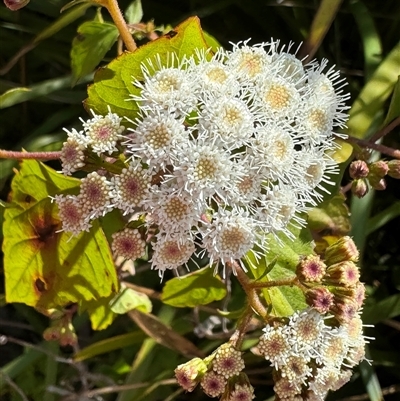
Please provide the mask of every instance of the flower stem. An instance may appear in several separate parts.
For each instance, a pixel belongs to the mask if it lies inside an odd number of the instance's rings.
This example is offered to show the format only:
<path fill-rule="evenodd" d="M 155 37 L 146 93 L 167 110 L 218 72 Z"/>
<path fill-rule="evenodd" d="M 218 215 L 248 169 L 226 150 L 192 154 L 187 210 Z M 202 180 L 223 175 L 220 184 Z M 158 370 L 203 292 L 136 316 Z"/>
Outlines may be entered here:
<path fill-rule="evenodd" d="M 256 289 L 252 288 L 251 281 L 243 271 L 236 261 L 231 263 L 235 269 L 232 269 L 236 272 L 236 276 L 247 296 L 249 304 L 254 311 L 264 319 L 266 319 L 268 315 L 267 311 L 261 301 L 257 293 Z"/>
<path fill-rule="evenodd" d="M 363 148 L 366 148 L 375 150 L 383 154 L 390 156 L 394 158 L 400 159 L 400 150 L 395 149 L 379 144 L 374 143 L 367 140 L 360 139 L 353 137 L 349 136 L 343 140 L 350 143 L 355 144 Z"/>
<path fill-rule="evenodd" d="M 135 51 L 137 48 L 136 44 L 129 30 L 125 20 L 119 7 L 117 0 L 96 0 L 96 4 L 97 3 L 103 6 L 107 9 L 111 16 L 114 22 L 127 49 L 131 52 Z"/>
<path fill-rule="evenodd" d="M 250 322 L 252 318 L 253 313 L 253 309 L 251 305 L 247 303 L 247 306 L 243 314 L 239 320 L 237 326 L 237 328 L 229 340 L 236 349 L 240 350 L 242 344 Z"/>
<path fill-rule="evenodd" d="M 393 130 L 396 126 L 400 125 L 400 117 L 397 117 L 397 118 L 377 132 L 370 138 L 369 139 L 370 142 L 375 142 L 381 138 L 385 136 Z"/>
<path fill-rule="evenodd" d="M 268 288 L 282 286 L 298 286 L 297 277 L 293 277 L 295 278 L 291 278 L 279 280 L 263 281 L 265 282 L 253 281 L 249 282 L 249 284 L 252 288 L 257 289 Z"/>
<path fill-rule="evenodd" d="M 48 160 L 56 160 L 60 159 L 61 155 L 60 151 L 45 152 L 41 152 L 11 151 L 0 149 L 0 159 L 25 159 Z"/>

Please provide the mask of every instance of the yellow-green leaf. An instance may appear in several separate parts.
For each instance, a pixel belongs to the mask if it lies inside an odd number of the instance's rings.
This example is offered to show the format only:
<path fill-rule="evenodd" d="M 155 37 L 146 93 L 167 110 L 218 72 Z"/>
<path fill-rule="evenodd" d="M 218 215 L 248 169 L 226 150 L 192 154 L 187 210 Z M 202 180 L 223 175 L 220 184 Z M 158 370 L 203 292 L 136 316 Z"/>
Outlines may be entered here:
<path fill-rule="evenodd" d="M 118 283 L 115 270 L 108 243 L 98 223 L 94 222 L 91 231 L 72 238 L 70 234 L 61 231 L 61 222 L 58 217 L 56 204 L 51 202 L 50 195 L 77 190 L 79 181 L 75 179 L 64 177 L 48 167 L 33 160 L 23 162 L 12 183 L 11 205 L 5 210 L 3 230 L 4 234 L 3 247 L 7 302 L 21 302 L 31 306 L 48 309 L 74 302 L 96 300 L 109 296 L 117 291 Z"/>
<path fill-rule="evenodd" d="M 137 103 L 131 100 L 131 95 L 138 95 L 140 90 L 133 85 L 132 81 L 135 79 L 139 80 L 143 78 L 141 67 L 143 61 L 154 58 L 156 55 L 160 57 L 160 61 L 166 65 L 170 53 L 175 53 L 178 59 L 194 54 L 195 49 L 207 49 L 208 47 L 203 35 L 198 17 L 191 17 L 182 23 L 172 31 L 173 33 L 167 34 L 138 48 L 134 53 L 125 53 L 114 60 L 107 66 L 98 70 L 95 75 L 94 84 L 89 87 L 88 94 L 88 98 L 85 102 L 86 107 L 93 110 L 97 113 L 103 115 L 108 113 L 107 106 L 110 106 L 111 110 L 119 115 L 133 119 L 137 117 L 138 109 Z"/>
<path fill-rule="evenodd" d="M 207 267 L 189 274 L 181 278 L 178 277 L 168 280 L 164 286 L 161 298 L 164 303 L 177 307 L 194 307 L 200 305 L 205 305 L 214 301 L 223 299 L 226 295 L 226 288 L 221 279 L 213 274 L 213 269 Z"/>
<path fill-rule="evenodd" d="M 140 293 L 130 288 L 121 288 L 120 292 L 110 301 L 110 308 L 114 313 L 119 314 L 124 314 L 130 310 L 137 309 L 141 312 L 146 313 L 150 313 L 152 309 L 152 305 L 150 299 L 146 294 Z"/>
<path fill-rule="evenodd" d="M 372 77 L 364 87 L 350 110 L 350 117 L 347 125 L 349 134 L 358 138 L 364 138 L 367 134 L 376 114 L 383 108 L 385 102 L 392 92 L 394 86 L 398 79 L 399 74 L 400 56 L 400 41 L 392 50 L 375 71 Z"/>
<path fill-rule="evenodd" d="M 316 207 L 307 212 L 309 217 L 308 222 L 309 228 L 322 236 L 327 236 L 325 235 L 341 237 L 348 234 L 350 230 L 349 210 L 345 202 L 345 196 L 342 194 L 338 194 Z"/>

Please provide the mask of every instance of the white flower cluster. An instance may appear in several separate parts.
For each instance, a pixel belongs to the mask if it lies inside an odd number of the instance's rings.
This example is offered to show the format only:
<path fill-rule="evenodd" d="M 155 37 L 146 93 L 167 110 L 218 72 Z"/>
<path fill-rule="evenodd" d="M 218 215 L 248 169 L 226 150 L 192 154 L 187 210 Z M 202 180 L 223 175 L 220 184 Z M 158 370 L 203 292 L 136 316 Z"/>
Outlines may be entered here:
<path fill-rule="evenodd" d="M 366 339 L 363 335 L 361 318 L 357 315 L 348 323 L 334 328 L 324 323 L 324 316 L 310 308 L 302 312 L 293 314 L 286 325 L 276 326 L 267 325 L 258 345 L 258 352 L 270 361 L 275 370 L 275 385 L 274 390 L 280 399 L 295 399 L 306 392 L 309 400 L 324 400 L 329 390 L 336 391 L 350 379 L 352 374 L 351 369 L 365 359 L 365 347 Z"/>
<path fill-rule="evenodd" d="M 201 52 L 180 61 L 171 53 L 165 63 L 159 57 L 142 63 L 143 79 L 132 82 L 141 92 L 129 100 L 138 102 L 140 112 L 121 144 L 129 158 L 121 174 L 109 174 L 107 189 L 110 201 L 99 212 L 110 211 L 109 205 L 122 210 L 124 214 L 140 212 L 147 215 L 147 224 L 157 226 L 152 266 L 162 275 L 166 269 L 175 269 L 189 260 L 195 250 L 195 242 L 210 259 L 210 264 L 231 262 L 242 258 L 257 244 L 264 246 L 266 234 L 284 232 L 290 236 L 288 225 L 292 222 L 302 224 L 301 213 L 321 200 L 322 183 L 329 183 L 329 174 L 336 172 L 336 164 L 328 155 L 335 147 L 333 130 L 344 126 L 347 95 L 342 93 L 343 82 L 333 68 L 327 69 L 327 61 L 304 66 L 295 56 L 279 49 L 277 41 L 250 46 L 246 42 L 234 46 L 233 51 Z M 82 148 L 89 145 L 95 153 L 114 152 L 123 129 L 120 118 L 111 112 L 105 117 L 96 116 L 84 124 L 85 141 L 79 140 L 74 132 L 68 140 L 76 145 L 70 163 L 63 160 L 63 171 L 68 174 L 82 166 Z"/>

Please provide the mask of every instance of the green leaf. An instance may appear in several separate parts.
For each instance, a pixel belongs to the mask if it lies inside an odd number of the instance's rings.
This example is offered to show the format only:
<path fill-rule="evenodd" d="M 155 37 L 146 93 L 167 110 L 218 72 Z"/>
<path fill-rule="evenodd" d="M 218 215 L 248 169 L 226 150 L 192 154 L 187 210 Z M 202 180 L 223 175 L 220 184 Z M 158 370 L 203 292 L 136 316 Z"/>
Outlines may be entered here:
<path fill-rule="evenodd" d="M 383 126 L 387 125 L 396 118 L 400 116 L 400 76 L 399 74 L 397 82 L 394 88 L 393 93 L 390 104 L 388 113 L 387 113 Z"/>
<path fill-rule="evenodd" d="M 368 220 L 366 231 L 366 235 L 369 235 L 400 215 L 400 201 L 396 201 L 388 207 L 382 211 L 376 214 Z"/>
<path fill-rule="evenodd" d="M 90 345 L 77 352 L 74 356 L 74 361 L 78 362 L 106 353 L 119 349 L 125 348 L 132 345 L 137 344 L 141 344 L 145 340 L 146 336 L 142 331 L 136 331 L 134 332 L 120 335 L 103 340 Z"/>
<path fill-rule="evenodd" d="M 85 311 L 89 314 L 91 325 L 93 330 L 103 330 L 107 328 L 114 321 L 117 316 L 110 308 L 110 304 L 111 300 L 115 297 L 115 294 L 111 294 L 113 295 L 97 300 L 87 301 L 81 301 L 79 307 L 79 312 L 81 313 Z"/>
<path fill-rule="evenodd" d="M 316 232 L 321 236 L 325 236 L 327 235 L 340 237 L 349 233 L 350 229 L 349 211 L 345 201 L 345 196 L 342 194 L 338 194 L 328 200 L 322 203 L 317 207 L 311 209 L 308 213 L 309 218 L 308 221 L 308 227 L 312 230 Z"/>
<path fill-rule="evenodd" d="M 208 47 L 209 48 L 215 53 L 218 49 L 223 47 L 218 41 L 215 37 L 204 31 L 203 30 L 203 35 Z"/>
<path fill-rule="evenodd" d="M 150 299 L 146 294 L 140 293 L 130 288 L 121 288 L 120 292 L 110 301 L 110 307 L 113 312 L 117 314 L 124 314 L 130 310 L 137 309 L 141 312 L 146 313 L 150 313 L 152 309 L 152 305 Z"/>
<path fill-rule="evenodd" d="M 77 36 L 73 39 L 71 54 L 71 63 L 73 79 L 73 85 L 83 77 L 93 71 L 116 41 L 119 34 L 118 30 L 115 25 L 111 24 L 91 21 L 89 22 L 85 22 L 78 27 Z"/>
<path fill-rule="evenodd" d="M 160 60 L 165 66 L 169 57 L 168 53 L 175 53 L 180 60 L 185 56 L 193 55 L 196 49 L 207 49 L 208 47 L 203 35 L 198 18 L 191 17 L 179 25 L 174 31 L 176 35 L 165 35 L 142 46 L 132 53 L 125 53 L 114 60 L 106 67 L 98 70 L 95 75 L 94 84 L 89 87 L 88 94 L 88 98 L 85 102 L 86 108 L 91 109 L 101 115 L 107 114 L 108 110 L 106 106 L 110 106 L 111 110 L 121 116 L 127 117 L 133 120 L 138 116 L 138 107 L 135 101 L 130 100 L 132 95 L 139 95 L 140 90 L 132 84 L 133 79 L 142 80 L 143 78 L 141 67 L 141 63 L 156 56 L 160 56 Z"/>
<path fill-rule="evenodd" d="M 264 259 L 257 260 L 251 252 L 246 255 L 247 263 L 253 275 L 256 280 L 265 281 L 288 279 L 295 277 L 295 270 L 301 256 L 312 254 L 313 250 L 310 232 L 305 229 L 299 230 L 293 228 L 294 240 L 290 239 L 283 234 L 279 234 L 277 238 L 270 236 L 270 240 L 268 243 L 268 250 L 265 255 Z M 263 294 L 267 304 L 271 306 L 271 313 L 276 316 L 281 317 L 287 317 L 292 315 L 295 311 L 303 309 L 307 307 L 303 293 L 298 287 L 280 286 L 263 289 Z M 265 271 L 271 263 L 275 263 L 273 267 L 266 275 Z"/>
<path fill-rule="evenodd" d="M 163 289 L 161 297 L 162 301 L 166 304 L 178 307 L 194 307 L 200 305 L 205 305 L 211 302 L 223 299 L 226 295 L 226 289 L 224 284 L 219 277 L 213 275 L 213 269 L 207 267 L 189 274 L 181 278 L 177 277 L 167 281 Z"/>
<path fill-rule="evenodd" d="M 367 79 L 369 79 L 382 60 L 382 46 L 378 31 L 375 27 L 374 21 L 372 16 L 364 2 L 357 0 L 355 0 L 349 3 L 349 7 L 356 21 L 362 39 L 364 52 L 365 75 Z"/>
<path fill-rule="evenodd" d="M 62 29 L 70 24 L 85 14 L 86 10 L 90 7 L 93 6 L 93 2 L 87 2 L 76 7 L 75 7 L 62 15 L 55 21 L 44 29 L 43 31 L 38 34 L 34 40 L 34 43 L 41 41 L 54 35 Z M 63 9 L 66 10 L 66 8 Z"/>
<path fill-rule="evenodd" d="M 367 302 L 363 310 L 363 319 L 364 323 L 371 324 L 375 324 L 384 320 L 387 319 L 393 318 L 400 315 L 400 294 L 396 294 L 388 297 L 378 302 L 370 303 Z"/>
<path fill-rule="evenodd" d="M 70 233 L 60 232 L 61 224 L 57 214 L 57 207 L 48 196 L 63 192 L 77 192 L 79 180 L 65 177 L 46 166 L 33 160 L 22 162 L 20 171 L 15 176 L 12 183 L 12 205 L 5 210 L 3 227 L 5 235 L 3 246 L 7 302 L 21 302 L 31 306 L 48 309 L 74 302 L 96 300 L 107 297 L 116 292 L 118 285 L 115 269 L 108 243 L 98 223 L 94 222 L 92 230 L 71 238 Z"/>
<path fill-rule="evenodd" d="M 307 39 L 304 43 L 300 51 L 299 57 L 302 58 L 308 56 L 309 59 L 312 58 L 318 49 L 329 29 L 340 7 L 343 0 L 322 0 L 319 5 L 318 10 L 313 20 L 309 34 Z"/>
<path fill-rule="evenodd" d="M 44 81 L 33 85 L 29 87 L 24 87 L 14 88 L 7 91 L 0 96 L 0 109 L 2 109 L 27 101 L 40 97 L 45 96 L 65 88 L 69 88 L 72 84 L 73 80 L 71 76 L 66 76 L 68 77 L 57 78 Z M 93 79 L 93 75 L 91 74 L 85 77 L 80 81 L 83 83 L 91 82 Z"/>
<path fill-rule="evenodd" d="M 358 138 L 364 138 L 368 134 L 368 130 L 373 122 L 376 115 L 383 108 L 384 104 L 392 92 L 394 86 L 398 79 L 398 65 L 400 65 L 400 41 L 392 50 L 376 70 L 371 78 L 362 90 L 352 107 L 349 113 L 350 117 L 347 125 L 349 134 Z"/>
<path fill-rule="evenodd" d="M 141 0 L 135 0 L 128 6 L 125 12 L 125 16 L 128 23 L 129 24 L 134 24 L 139 23 L 142 19 L 143 15 L 143 11 L 142 7 Z"/>

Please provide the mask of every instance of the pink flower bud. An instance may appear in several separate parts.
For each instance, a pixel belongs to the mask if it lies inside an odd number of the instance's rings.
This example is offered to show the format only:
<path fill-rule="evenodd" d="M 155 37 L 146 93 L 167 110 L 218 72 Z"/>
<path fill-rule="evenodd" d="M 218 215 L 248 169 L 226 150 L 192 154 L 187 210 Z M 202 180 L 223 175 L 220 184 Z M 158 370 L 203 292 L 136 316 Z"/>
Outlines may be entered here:
<path fill-rule="evenodd" d="M 60 326 L 53 326 L 46 328 L 44 332 L 43 333 L 43 338 L 47 341 L 58 341 L 60 338 L 61 333 L 60 332 L 61 329 Z"/>
<path fill-rule="evenodd" d="M 320 258 L 318 255 L 309 255 L 300 261 L 300 262 L 297 266 L 296 270 L 296 274 L 300 281 L 307 282 L 320 282 L 324 275 L 326 270 L 326 266 L 324 262 Z"/>
<path fill-rule="evenodd" d="M 365 196 L 368 193 L 369 189 L 367 183 L 365 179 L 357 179 L 352 182 L 352 186 L 351 189 L 352 193 L 359 198 L 361 198 Z"/>
<path fill-rule="evenodd" d="M 368 166 L 366 162 L 362 160 L 356 160 L 351 163 L 349 169 L 349 173 L 351 178 L 356 179 L 364 178 L 368 176 L 369 172 L 369 170 Z"/>
<path fill-rule="evenodd" d="M 385 190 L 387 185 L 386 184 L 386 180 L 382 178 L 380 179 L 370 179 L 369 181 L 372 187 L 376 190 Z"/>
<path fill-rule="evenodd" d="M 178 366 L 177 367 L 174 372 L 178 383 L 183 389 L 189 392 L 192 392 L 199 382 L 201 378 L 207 370 L 207 366 L 203 360 L 199 358 L 194 358 L 186 363 Z"/>
<path fill-rule="evenodd" d="M 393 178 L 398 179 L 400 179 L 400 160 L 396 159 L 394 160 L 392 160 L 387 163 L 389 168 L 388 175 Z"/>
<path fill-rule="evenodd" d="M 16 11 L 22 8 L 28 4 L 30 0 L 4 0 L 4 5 L 5 3 L 6 7 L 13 11 Z"/>
<path fill-rule="evenodd" d="M 324 287 L 316 287 L 307 291 L 305 294 L 307 304 L 315 309 L 320 313 L 323 314 L 329 311 L 333 304 L 334 297 L 332 293 L 328 289 Z"/>
<path fill-rule="evenodd" d="M 383 161 L 384 160 L 379 160 L 379 161 L 372 163 L 369 167 L 370 171 L 370 175 L 372 175 L 378 178 L 382 178 L 388 173 L 389 169 L 387 162 Z"/>
<path fill-rule="evenodd" d="M 337 241 L 329 246 L 325 251 L 325 263 L 329 266 L 340 262 L 347 261 L 351 261 L 356 262 L 359 256 L 359 252 L 353 240 L 348 236 L 346 236 L 341 238 Z"/>
<path fill-rule="evenodd" d="M 360 274 L 357 266 L 351 261 L 345 261 L 330 266 L 327 268 L 326 275 L 324 278 L 324 283 L 342 286 L 347 287 L 352 287 L 356 286 L 359 281 Z"/>

